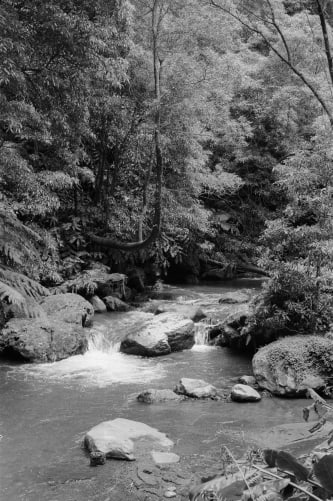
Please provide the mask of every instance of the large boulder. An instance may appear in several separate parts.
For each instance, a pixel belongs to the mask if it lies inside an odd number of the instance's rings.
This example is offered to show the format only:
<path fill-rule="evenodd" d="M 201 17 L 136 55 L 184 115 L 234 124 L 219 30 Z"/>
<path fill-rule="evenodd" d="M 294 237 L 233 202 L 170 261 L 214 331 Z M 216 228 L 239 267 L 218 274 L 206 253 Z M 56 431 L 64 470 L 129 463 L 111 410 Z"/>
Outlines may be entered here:
<path fill-rule="evenodd" d="M 234 385 L 231 391 L 231 399 L 235 402 L 256 402 L 261 400 L 261 397 L 259 393 L 253 388 L 252 387 L 245 384 L 238 384 Z"/>
<path fill-rule="evenodd" d="M 146 425 L 146 424 L 121 418 L 110 421 L 105 421 L 94 427 L 87 433 L 84 440 L 84 444 L 89 452 L 100 452 L 106 455 L 107 460 L 113 458 L 118 459 L 135 460 L 134 450 L 138 448 L 143 448 L 148 445 L 150 451 L 155 448 L 169 448 L 173 446 L 173 442 L 167 438 L 165 434 L 160 432 L 156 429 Z"/>
<path fill-rule="evenodd" d="M 180 395 L 169 389 L 149 389 L 140 393 L 137 397 L 137 399 L 139 402 L 151 404 L 151 403 L 177 401 L 181 401 L 185 398 Z"/>
<path fill-rule="evenodd" d="M 72 293 L 67 293 L 65 294 L 57 294 L 52 296 L 48 296 L 42 300 L 40 304 L 48 316 L 49 316 L 53 319 L 58 319 L 61 321 L 82 326 L 91 326 L 94 314 L 94 309 L 92 305 L 82 297 L 80 295 Z"/>
<path fill-rule="evenodd" d="M 217 389 L 212 385 L 203 380 L 186 378 L 182 378 L 175 388 L 174 391 L 179 394 L 194 398 L 215 398 L 217 395 Z"/>
<path fill-rule="evenodd" d="M 138 332 L 131 333 L 121 342 L 120 351 L 130 354 L 146 356 L 156 356 L 165 355 L 171 352 L 180 351 L 191 348 L 195 344 L 194 335 L 195 333 L 194 324 L 191 320 L 182 318 L 176 315 L 166 313 L 157 316 L 152 320 L 147 322 Z"/>
<path fill-rule="evenodd" d="M 16 318 L 9 321 L 2 330 L 0 336 L 0 353 L 5 357 L 32 362 L 51 362 L 63 359 L 73 355 L 80 354 L 86 351 L 87 347 L 87 339 L 84 331 L 80 325 L 74 323 L 70 324 L 64 321 L 51 319 L 38 319 Z"/>
<path fill-rule="evenodd" d="M 331 383 L 333 375 L 333 343 L 330 339 L 314 335 L 304 336 L 298 336 L 286 337 L 270 344 L 260 349 L 255 355 L 252 362 L 253 370 L 254 375 L 260 387 L 268 390 L 275 395 L 286 396 L 303 396 L 308 388 L 312 388 L 316 390 L 320 390 Z"/>
<path fill-rule="evenodd" d="M 121 343 L 119 351 L 132 355 L 137 355 L 151 357 L 166 355 L 170 353 L 171 351 L 167 336 L 164 332 L 160 332 L 151 328 L 147 327 L 138 332 L 129 334 Z"/>

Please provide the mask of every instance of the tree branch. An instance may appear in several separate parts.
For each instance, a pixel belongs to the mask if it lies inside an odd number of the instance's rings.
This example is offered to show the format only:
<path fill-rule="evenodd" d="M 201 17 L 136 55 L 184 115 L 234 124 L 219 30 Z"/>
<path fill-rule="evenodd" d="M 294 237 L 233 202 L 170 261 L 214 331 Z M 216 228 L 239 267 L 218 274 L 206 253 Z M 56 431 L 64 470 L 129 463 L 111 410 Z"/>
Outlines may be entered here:
<path fill-rule="evenodd" d="M 210 0 L 211 5 L 227 14 L 236 20 L 242 25 L 254 33 L 258 35 L 264 40 L 267 45 L 278 57 L 282 61 L 290 68 L 292 72 L 298 76 L 298 77 L 305 85 L 311 92 L 319 103 L 327 115 L 329 119 L 331 127 L 333 128 L 333 115 L 329 108 L 324 99 L 315 88 L 305 75 L 292 64 L 292 62 L 282 55 L 267 38 L 262 31 L 244 21 L 244 20 L 226 8 L 220 5 L 213 0 Z"/>
<path fill-rule="evenodd" d="M 327 59 L 329 72 L 332 84 L 333 86 L 333 62 L 332 53 L 329 40 L 327 29 L 325 14 L 321 4 L 320 0 L 316 0 L 316 1 L 318 8 L 318 13 L 321 25 L 324 41 L 326 57 Z"/>

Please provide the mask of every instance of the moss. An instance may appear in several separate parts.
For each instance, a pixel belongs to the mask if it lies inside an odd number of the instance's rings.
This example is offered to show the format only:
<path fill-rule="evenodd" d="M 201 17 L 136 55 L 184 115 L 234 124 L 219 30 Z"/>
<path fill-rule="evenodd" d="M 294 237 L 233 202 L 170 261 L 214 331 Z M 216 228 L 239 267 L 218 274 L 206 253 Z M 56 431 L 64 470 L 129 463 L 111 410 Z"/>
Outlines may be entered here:
<path fill-rule="evenodd" d="M 302 336 L 286 337 L 272 343 L 263 349 L 268 360 L 269 368 L 273 373 L 277 365 L 283 363 L 284 368 L 293 368 L 297 383 L 301 381 L 304 374 L 311 372 L 315 372 L 319 375 L 324 375 L 326 379 L 332 377 L 333 379 L 333 343 L 330 339 L 318 336 L 308 335 L 310 336 Z"/>

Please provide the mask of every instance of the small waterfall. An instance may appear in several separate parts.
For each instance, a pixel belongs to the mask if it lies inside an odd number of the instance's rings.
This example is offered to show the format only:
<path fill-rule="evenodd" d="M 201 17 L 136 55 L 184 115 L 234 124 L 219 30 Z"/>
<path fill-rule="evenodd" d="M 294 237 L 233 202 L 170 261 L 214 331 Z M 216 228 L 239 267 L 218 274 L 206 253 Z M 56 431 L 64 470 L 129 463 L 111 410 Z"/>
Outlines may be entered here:
<path fill-rule="evenodd" d="M 200 346 L 207 345 L 205 346 L 209 345 L 209 330 L 211 326 L 210 323 L 200 322 L 195 324 L 195 345 Z"/>
<path fill-rule="evenodd" d="M 110 354 L 118 353 L 120 350 L 120 341 L 117 340 L 107 339 L 103 332 L 96 331 L 92 332 L 88 341 L 88 351 L 91 352 L 96 352 L 96 351 L 105 353 Z"/>

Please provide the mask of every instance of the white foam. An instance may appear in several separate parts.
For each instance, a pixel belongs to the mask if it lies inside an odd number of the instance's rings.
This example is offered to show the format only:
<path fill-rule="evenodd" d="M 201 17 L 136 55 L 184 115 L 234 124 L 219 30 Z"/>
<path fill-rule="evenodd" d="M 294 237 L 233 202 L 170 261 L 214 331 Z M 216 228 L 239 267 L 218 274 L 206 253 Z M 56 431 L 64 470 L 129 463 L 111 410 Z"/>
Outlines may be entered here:
<path fill-rule="evenodd" d="M 129 356 L 118 352 L 108 353 L 96 350 L 90 350 L 83 355 L 77 355 L 61 361 L 49 364 L 41 364 L 25 368 L 26 376 L 30 375 L 55 380 L 59 380 L 69 382 L 75 380 L 75 384 L 79 383 L 83 386 L 90 386 L 105 387 L 113 384 L 146 383 L 165 377 L 165 370 L 162 364 L 153 359 L 147 359 L 135 356 Z"/>

